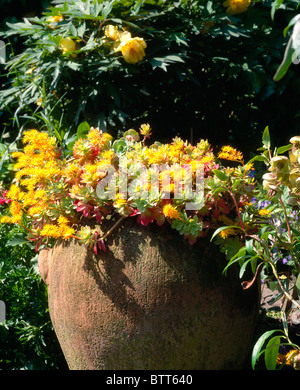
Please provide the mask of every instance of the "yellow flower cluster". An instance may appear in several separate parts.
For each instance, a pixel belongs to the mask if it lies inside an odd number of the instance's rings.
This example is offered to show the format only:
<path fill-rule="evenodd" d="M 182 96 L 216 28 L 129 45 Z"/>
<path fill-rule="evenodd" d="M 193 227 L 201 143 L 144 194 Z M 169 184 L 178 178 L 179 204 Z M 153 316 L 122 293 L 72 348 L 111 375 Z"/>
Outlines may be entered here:
<path fill-rule="evenodd" d="M 61 237 L 65 240 L 69 239 L 69 238 L 74 236 L 75 232 L 74 228 L 69 227 L 69 222 L 66 217 L 60 216 L 57 221 L 58 223 L 57 225 L 53 224 L 45 224 L 42 229 L 40 233 L 41 236 L 51 237 L 57 239 Z"/>
<path fill-rule="evenodd" d="M 277 355 L 276 364 L 281 365 L 286 365 L 293 366 L 296 370 L 296 368 L 299 369 L 299 367 L 300 353 L 298 349 L 293 349 L 291 350 L 285 354 L 279 354 Z"/>
<path fill-rule="evenodd" d="M 180 214 L 176 208 L 172 205 L 168 203 L 168 204 L 165 205 L 162 210 L 164 215 L 168 218 L 173 219 L 180 219 Z"/>
<path fill-rule="evenodd" d="M 77 139 L 73 147 L 73 155 L 63 158 L 54 138 L 45 133 L 34 130 L 24 132 L 23 142 L 24 146 L 23 151 L 14 152 L 13 157 L 17 159 L 15 166 L 15 179 L 6 196 L 11 200 L 9 206 L 9 215 L 3 216 L 0 222 L 21 223 L 24 215 L 31 224 L 30 234 L 40 243 L 44 240 L 75 237 L 89 244 L 93 241 L 92 235 L 96 234 L 95 238 L 101 246 L 105 245 L 92 229 L 79 231 L 76 227 L 83 218 L 95 218 L 99 224 L 108 214 L 116 213 L 123 217 L 138 215 L 140 222 L 146 225 L 154 220 L 160 225 L 166 220 L 171 224 L 175 224 L 184 236 L 194 242 L 202 230 L 202 219 L 195 219 L 184 210 L 186 200 L 190 202 L 189 191 L 185 187 L 185 175 L 192 178 L 192 191 L 196 191 L 196 168 L 203 167 L 203 175 L 209 179 L 213 176 L 213 170 L 219 167 L 210 145 L 206 140 L 202 140 L 195 146 L 177 136 L 169 144 L 154 143 L 146 147 L 145 141 L 151 134 L 151 127 L 147 124 L 140 126 L 140 134 L 144 137 L 141 141 L 137 132 L 131 129 L 113 143 L 111 135 L 103 132 L 97 128 L 90 128 L 85 138 Z M 214 206 L 211 200 L 206 210 L 213 209 L 216 215 L 230 213 L 225 201 L 220 198 Z M 106 198 L 99 195 L 99 182 L 107 187 L 115 179 L 115 193 Z M 242 160 L 242 154 L 229 146 L 222 148 L 223 156 Z M 120 191 L 122 180 L 126 180 L 127 197 L 124 198 Z M 232 235 L 234 231 L 227 230 L 220 235 L 224 238 Z M 152 178 L 158 186 L 152 193 Z M 177 189 L 182 196 L 180 200 L 175 197 Z M 120 167 L 126 169 L 125 179 L 121 172 Z M 127 165 L 124 167 L 120 163 L 122 157 Z M 145 169 L 146 176 L 141 175 L 141 168 Z M 114 179 L 108 176 L 112 168 Z M 209 180 L 210 185 L 214 186 L 214 180 Z M 147 195 L 139 196 L 144 191 Z M 228 227 L 230 222 L 224 221 Z"/>
<path fill-rule="evenodd" d="M 224 159 L 230 161 L 234 161 L 244 164 L 244 161 L 242 153 L 234 148 L 226 145 L 225 147 L 224 145 L 218 155 L 218 156 L 220 159 Z"/>
<path fill-rule="evenodd" d="M 14 167 L 17 171 L 15 177 L 17 184 L 12 184 L 7 194 L 12 201 L 10 205 L 10 210 L 11 216 L 3 216 L 1 222 L 21 223 L 23 212 L 26 207 L 27 213 L 32 216 L 45 212 L 46 214 L 48 207 L 48 197 L 44 187 L 48 179 L 60 174 L 60 168 L 56 156 L 56 150 L 55 139 L 50 137 L 45 133 L 34 130 L 24 132 L 23 141 L 26 145 L 23 152 L 15 152 L 11 155 L 18 160 Z"/>
<path fill-rule="evenodd" d="M 288 187 L 290 195 L 290 202 L 294 204 L 300 204 L 300 136 L 296 136 L 289 139 L 292 146 L 289 153 L 289 157 L 285 156 L 273 156 L 270 161 L 269 171 L 263 175 L 263 185 L 264 189 L 275 192 L 280 191 L 281 185 Z"/>
<path fill-rule="evenodd" d="M 230 236 L 235 236 L 237 234 L 235 229 L 231 228 L 227 228 L 223 230 L 218 234 L 220 235 L 223 240 L 224 238 L 224 240 Z"/>
<path fill-rule="evenodd" d="M 139 62 L 144 58 L 145 54 L 145 48 L 147 47 L 146 43 L 143 38 L 137 37 L 132 37 L 130 32 L 126 31 L 120 32 L 117 26 L 107 25 L 105 28 L 105 36 L 113 40 L 118 44 L 115 48 L 115 51 L 121 51 L 125 61 L 131 64 L 135 64 Z"/>

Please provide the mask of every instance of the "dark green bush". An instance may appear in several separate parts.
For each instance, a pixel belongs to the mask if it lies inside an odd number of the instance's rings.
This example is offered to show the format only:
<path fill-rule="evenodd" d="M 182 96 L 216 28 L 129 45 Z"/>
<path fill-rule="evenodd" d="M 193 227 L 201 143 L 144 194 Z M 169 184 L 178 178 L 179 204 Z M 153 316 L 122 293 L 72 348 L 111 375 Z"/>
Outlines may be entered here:
<path fill-rule="evenodd" d="M 43 16 L 26 19 L 21 23 L 9 24 L 4 36 L 8 41 L 14 37 L 24 40 L 26 49 L 10 56 L 7 66 L 9 80 L 1 92 L 2 108 L 12 120 L 7 122 L 10 129 L 13 124 L 19 128 L 23 125 L 42 127 L 46 122 L 55 129 L 57 138 L 63 143 L 66 134 L 76 128 L 80 122 L 86 121 L 92 126 L 98 126 L 111 132 L 117 129 L 127 129 L 147 121 L 151 124 L 156 138 L 169 139 L 178 133 L 183 137 L 194 140 L 207 137 L 213 145 L 232 142 L 243 150 L 260 146 L 258 140 L 263 128 L 268 124 L 279 145 L 284 144 L 294 132 L 294 127 L 299 124 L 298 108 L 295 102 L 299 99 L 299 88 L 295 87 L 299 82 L 298 67 L 291 68 L 284 82 L 274 83 L 273 77 L 281 61 L 287 39 L 282 34 L 283 29 L 296 13 L 297 1 L 285 1 L 276 12 L 273 21 L 271 17 L 272 6 L 280 3 L 267 0 L 253 2 L 246 12 L 238 15 L 228 15 L 221 1 L 183 0 L 173 2 L 148 0 L 140 1 L 56 0 Z M 111 43 L 104 37 L 104 29 L 109 23 L 129 30 L 134 37 L 141 37 L 147 42 L 146 55 L 143 61 L 133 65 L 125 62 L 120 53 L 114 53 Z M 71 37 L 76 44 L 75 56 L 63 53 L 60 46 L 61 37 Z M 54 25 L 49 22 L 49 18 L 60 13 L 64 19 Z M 282 136 L 283 125 L 286 131 Z"/>
<path fill-rule="evenodd" d="M 25 240 L 25 231 L 19 227 L 0 224 L 0 300 L 4 301 L 6 306 L 6 324 L 0 324 L 0 369 L 8 370 L 33 369 L 66 369 L 66 364 L 52 327 L 48 311 L 47 292 L 46 286 L 42 280 L 37 269 L 37 261 L 35 252 Z"/>

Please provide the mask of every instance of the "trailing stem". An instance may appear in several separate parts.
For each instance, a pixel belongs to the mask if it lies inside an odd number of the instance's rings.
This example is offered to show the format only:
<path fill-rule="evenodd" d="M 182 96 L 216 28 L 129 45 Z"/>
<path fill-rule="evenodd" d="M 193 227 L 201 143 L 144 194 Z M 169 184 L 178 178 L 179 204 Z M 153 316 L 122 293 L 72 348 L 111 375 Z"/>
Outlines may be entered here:
<path fill-rule="evenodd" d="M 233 191 L 231 189 L 230 187 L 229 192 L 232 198 L 236 209 L 240 224 L 244 232 L 245 232 L 245 229 L 241 216 L 238 205 L 235 198 Z"/>

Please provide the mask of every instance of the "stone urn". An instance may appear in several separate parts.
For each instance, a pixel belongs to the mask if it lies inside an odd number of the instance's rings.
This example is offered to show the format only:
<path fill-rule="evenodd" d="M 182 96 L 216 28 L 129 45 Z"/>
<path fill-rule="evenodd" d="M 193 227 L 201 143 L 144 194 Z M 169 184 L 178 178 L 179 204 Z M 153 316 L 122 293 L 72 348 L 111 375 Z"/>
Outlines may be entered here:
<path fill-rule="evenodd" d="M 53 249 L 43 249 L 39 256 L 39 268 L 44 281 L 48 284 L 48 293 L 50 317 L 70 370 L 171 370 L 242 369 L 250 350 L 259 306 L 259 287 L 257 283 L 247 290 L 243 290 L 237 269 L 230 267 L 226 276 L 222 273 L 227 261 L 217 246 L 204 239 L 191 246 L 175 231 L 168 226 L 159 227 L 154 224 L 144 227 L 130 220 L 125 220 L 120 230 L 114 232 L 107 242 L 108 250 L 97 255 L 74 239 L 66 242 L 57 242 Z"/>

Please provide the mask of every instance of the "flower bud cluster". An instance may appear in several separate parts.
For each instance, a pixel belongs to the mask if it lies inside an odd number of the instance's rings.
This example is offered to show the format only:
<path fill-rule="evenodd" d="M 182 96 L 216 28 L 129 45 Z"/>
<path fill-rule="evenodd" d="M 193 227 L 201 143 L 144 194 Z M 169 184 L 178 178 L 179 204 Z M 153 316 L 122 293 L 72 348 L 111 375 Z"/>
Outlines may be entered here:
<path fill-rule="evenodd" d="M 271 158 L 270 163 L 269 171 L 263 175 L 263 187 L 267 190 L 274 194 L 281 191 L 282 185 L 288 187 L 290 196 L 290 204 L 299 204 L 300 200 L 300 136 L 295 136 L 290 139 L 291 147 L 289 157 L 285 156 L 275 156 Z"/>

